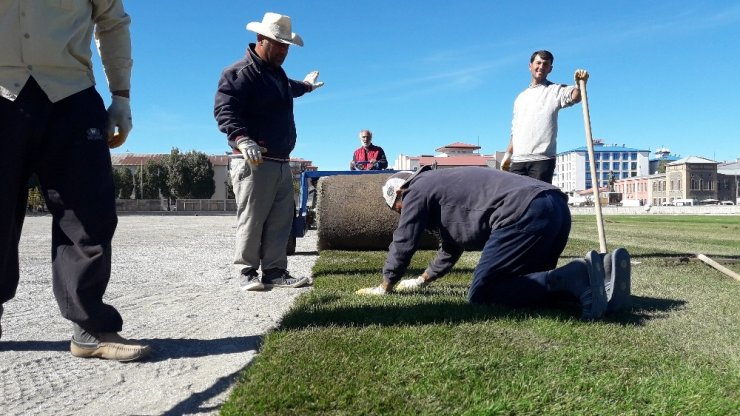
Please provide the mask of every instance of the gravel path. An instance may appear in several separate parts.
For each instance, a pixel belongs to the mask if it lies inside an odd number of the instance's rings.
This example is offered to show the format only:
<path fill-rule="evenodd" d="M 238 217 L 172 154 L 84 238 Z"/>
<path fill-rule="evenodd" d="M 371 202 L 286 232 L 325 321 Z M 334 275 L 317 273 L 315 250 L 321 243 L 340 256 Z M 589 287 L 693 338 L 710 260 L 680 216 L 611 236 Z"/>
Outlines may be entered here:
<path fill-rule="evenodd" d="M 265 292 L 241 292 L 232 263 L 235 228 L 233 215 L 218 216 L 121 216 L 113 245 L 113 272 L 105 300 L 116 307 L 124 317 L 123 336 L 147 341 L 155 351 L 147 361 L 125 364 L 97 359 L 78 359 L 69 354 L 70 323 L 61 317 L 52 292 L 50 273 L 50 217 L 26 217 L 21 244 L 21 280 L 16 297 L 5 304 L 0 345 L 0 415 L 54 414 L 101 415 L 217 414 L 220 406 L 227 398 L 234 380 L 255 356 L 265 333 L 276 326 L 298 295 L 310 289 L 276 289 Z M 310 230 L 306 237 L 298 239 L 297 255 L 289 257 L 289 269 L 292 275 L 309 275 L 317 256 L 315 232 Z"/>

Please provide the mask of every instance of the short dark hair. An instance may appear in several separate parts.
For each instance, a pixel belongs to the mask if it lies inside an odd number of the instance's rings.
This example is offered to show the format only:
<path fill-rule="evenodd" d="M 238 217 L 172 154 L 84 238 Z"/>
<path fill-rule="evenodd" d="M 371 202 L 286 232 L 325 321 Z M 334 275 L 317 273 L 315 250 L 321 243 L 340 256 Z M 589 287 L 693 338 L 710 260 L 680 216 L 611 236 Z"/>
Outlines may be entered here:
<path fill-rule="evenodd" d="M 554 57 L 552 53 L 546 50 L 538 50 L 533 53 L 530 58 L 530 63 L 534 62 L 535 57 L 539 55 L 543 60 L 549 61 L 551 65 L 552 64 L 554 63 Z"/>

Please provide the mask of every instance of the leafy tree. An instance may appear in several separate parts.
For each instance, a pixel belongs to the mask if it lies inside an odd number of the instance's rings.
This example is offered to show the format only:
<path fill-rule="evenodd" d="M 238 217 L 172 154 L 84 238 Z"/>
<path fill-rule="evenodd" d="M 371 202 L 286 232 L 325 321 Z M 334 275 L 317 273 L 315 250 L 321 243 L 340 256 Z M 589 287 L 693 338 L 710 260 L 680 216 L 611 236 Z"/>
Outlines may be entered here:
<path fill-rule="evenodd" d="M 113 170 L 113 174 L 115 194 L 117 198 L 122 199 L 131 199 L 131 195 L 134 190 L 134 177 L 131 171 L 126 167 L 118 167 Z"/>
<path fill-rule="evenodd" d="M 168 158 L 168 177 L 167 182 L 172 195 L 176 198 L 183 199 L 206 199 L 211 197 L 215 191 L 215 186 L 213 166 L 205 153 L 193 151 L 183 154 L 177 148 L 173 148 Z"/>
<path fill-rule="evenodd" d="M 29 192 L 27 202 L 27 206 L 29 210 L 34 211 L 42 211 L 45 206 L 45 202 L 41 192 L 39 185 L 29 189 Z"/>
<path fill-rule="evenodd" d="M 42 194 L 41 189 L 40 183 L 36 174 L 34 174 L 29 178 L 28 185 L 28 191 L 27 206 L 29 210 L 34 211 L 38 211 L 42 210 L 45 206 L 45 202 Z"/>
<path fill-rule="evenodd" d="M 189 169 L 190 167 L 192 180 L 191 191 L 191 198 L 202 199 L 207 199 L 212 197 L 215 191 L 214 171 L 212 164 L 205 153 L 192 151 L 185 155 Z"/>
<path fill-rule="evenodd" d="M 169 198 L 170 194 L 169 187 L 167 182 L 168 174 L 168 170 L 166 157 L 156 157 L 146 161 L 142 166 L 138 168 L 135 176 L 138 180 L 136 182 L 137 191 L 136 193 L 140 198 L 143 194 L 143 199 L 158 199 L 162 197 Z M 140 189 L 143 185 L 143 191 Z"/>
<path fill-rule="evenodd" d="M 228 199 L 235 199 L 235 196 L 234 189 L 230 174 L 227 174 L 227 178 L 225 186 L 226 186 L 226 191 L 227 195 L 226 195 Z"/>
<path fill-rule="evenodd" d="M 666 172 L 666 165 L 670 162 L 666 160 L 661 160 L 658 164 L 657 169 L 657 173 L 661 173 L 661 174 Z"/>
<path fill-rule="evenodd" d="M 184 157 L 178 148 L 172 148 L 171 152 L 167 159 L 168 177 L 167 182 L 173 197 L 178 198 L 185 198 L 188 193 L 190 180 L 188 174 Z"/>

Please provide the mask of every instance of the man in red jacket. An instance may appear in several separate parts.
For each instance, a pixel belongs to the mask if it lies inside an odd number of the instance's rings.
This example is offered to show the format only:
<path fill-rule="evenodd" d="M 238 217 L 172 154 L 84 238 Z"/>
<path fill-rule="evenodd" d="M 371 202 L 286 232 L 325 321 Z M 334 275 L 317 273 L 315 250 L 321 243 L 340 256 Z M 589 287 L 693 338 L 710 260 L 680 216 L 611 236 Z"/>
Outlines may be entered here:
<path fill-rule="evenodd" d="M 372 144 L 372 132 L 368 130 L 361 130 L 359 135 L 362 146 L 355 151 L 350 166 L 350 170 L 382 170 L 387 168 L 388 164 L 384 150 L 380 147 Z"/>

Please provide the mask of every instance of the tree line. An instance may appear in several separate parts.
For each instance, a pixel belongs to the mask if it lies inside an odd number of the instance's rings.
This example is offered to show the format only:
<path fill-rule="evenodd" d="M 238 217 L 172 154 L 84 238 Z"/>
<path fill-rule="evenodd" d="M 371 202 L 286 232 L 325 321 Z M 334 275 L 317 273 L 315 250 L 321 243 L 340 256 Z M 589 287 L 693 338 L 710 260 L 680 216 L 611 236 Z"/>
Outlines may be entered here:
<path fill-rule="evenodd" d="M 173 148 L 170 154 L 150 158 L 133 172 L 127 167 L 114 168 L 113 174 L 116 198 L 123 199 L 156 199 L 165 198 L 169 201 L 176 199 L 209 199 L 215 193 L 215 186 L 213 165 L 205 153 L 193 151 L 182 154 L 178 148 Z"/>
<path fill-rule="evenodd" d="M 210 199 L 215 191 L 214 171 L 212 164 L 205 153 L 193 151 L 182 154 L 178 148 L 173 148 L 170 154 L 153 157 L 138 167 L 133 172 L 127 167 L 118 167 L 113 169 L 115 195 L 117 199 L 155 199 L 166 198 L 169 204 L 177 199 Z M 31 212 L 46 211 L 45 202 L 38 178 L 34 173 L 28 182 L 29 194 L 28 192 L 27 210 Z M 228 182 L 227 189 L 229 196 L 233 199 L 233 189 Z"/>

